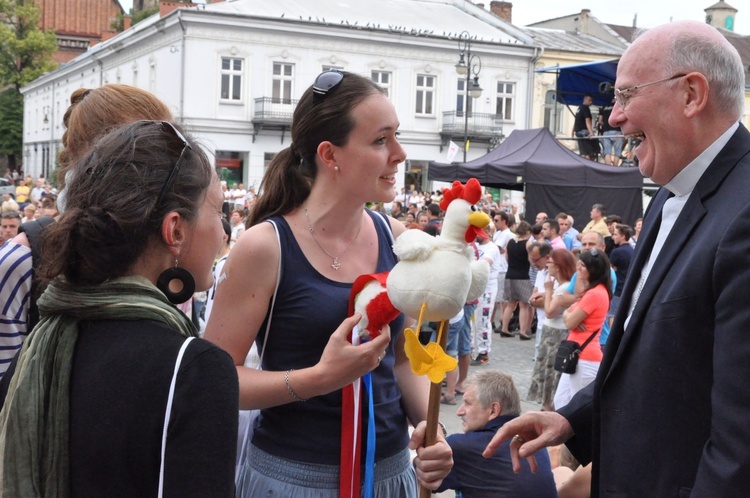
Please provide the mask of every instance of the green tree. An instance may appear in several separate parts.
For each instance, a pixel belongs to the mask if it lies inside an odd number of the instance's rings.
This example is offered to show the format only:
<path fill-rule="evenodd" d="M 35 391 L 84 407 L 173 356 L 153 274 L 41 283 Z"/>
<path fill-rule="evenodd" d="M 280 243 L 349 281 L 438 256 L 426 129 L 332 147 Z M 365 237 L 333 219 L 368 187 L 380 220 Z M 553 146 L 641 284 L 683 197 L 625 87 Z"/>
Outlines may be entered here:
<path fill-rule="evenodd" d="M 0 68 L 0 82 L 3 86 L 12 85 L 18 89 L 34 80 L 43 74 L 55 68 L 55 64 L 51 57 L 57 49 L 55 33 L 51 30 L 43 31 L 39 29 L 40 10 L 32 0 L 0 0 Z"/>
<path fill-rule="evenodd" d="M 155 8 L 147 9 L 134 13 L 132 8 L 127 16 L 121 13 L 118 13 L 110 24 L 111 28 L 117 32 L 121 32 L 124 31 L 124 21 L 125 17 L 131 17 L 131 26 L 132 26 L 153 15 L 159 12 L 159 7 L 153 7 Z"/>
<path fill-rule="evenodd" d="M 22 149 L 23 115 L 23 97 L 17 89 L 9 85 L 6 90 L 0 93 L 0 154 L 8 156 L 8 166 L 11 170 L 15 170 L 18 166 L 17 161 L 21 157 Z"/>
<path fill-rule="evenodd" d="M 51 58 L 57 47 L 55 34 L 52 30 L 44 31 L 39 29 L 40 10 L 33 0 L 0 0 L 0 90 L 0 154 L 8 154 L 8 165 L 15 171 L 22 146 L 23 100 L 19 89 L 57 66 Z"/>

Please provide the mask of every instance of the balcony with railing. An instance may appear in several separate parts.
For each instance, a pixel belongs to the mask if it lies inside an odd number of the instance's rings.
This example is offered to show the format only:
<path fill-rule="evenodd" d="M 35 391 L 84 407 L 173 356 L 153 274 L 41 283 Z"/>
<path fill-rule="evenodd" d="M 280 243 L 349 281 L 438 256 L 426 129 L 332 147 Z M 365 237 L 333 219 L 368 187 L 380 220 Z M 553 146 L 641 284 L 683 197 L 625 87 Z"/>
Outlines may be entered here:
<path fill-rule="evenodd" d="M 485 113 L 469 112 L 465 114 L 463 111 L 447 111 L 443 113 L 443 119 L 440 134 L 446 139 L 463 139 L 465 133 L 470 140 L 488 142 L 494 137 L 502 134 L 504 121 L 501 115 Z"/>
<path fill-rule="evenodd" d="M 293 113 L 298 103 L 297 99 L 285 99 L 265 97 L 256 98 L 252 120 L 253 128 L 253 141 L 255 141 L 255 137 L 260 131 L 265 129 L 276 130 L 281 130 L 281 141 L 283 144 L 285 131 L 291 127 Z"/>

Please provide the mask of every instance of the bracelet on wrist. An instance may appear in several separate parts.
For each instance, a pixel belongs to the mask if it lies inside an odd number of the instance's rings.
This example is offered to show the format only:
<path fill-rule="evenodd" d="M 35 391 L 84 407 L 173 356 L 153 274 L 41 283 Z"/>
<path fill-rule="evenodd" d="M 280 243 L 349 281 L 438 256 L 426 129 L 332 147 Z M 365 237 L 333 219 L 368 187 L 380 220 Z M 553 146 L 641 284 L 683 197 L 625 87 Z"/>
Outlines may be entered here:
<path fill-rule="evenodd" d="M 297 395 L 291 386 L 290 381 L 290 374 L 293 369 L 290 369 L 285 372 L 285 384 L 288 392 L 295 401 L 303 402 L 308 401 L 308 399 L 302 398 Z"/>

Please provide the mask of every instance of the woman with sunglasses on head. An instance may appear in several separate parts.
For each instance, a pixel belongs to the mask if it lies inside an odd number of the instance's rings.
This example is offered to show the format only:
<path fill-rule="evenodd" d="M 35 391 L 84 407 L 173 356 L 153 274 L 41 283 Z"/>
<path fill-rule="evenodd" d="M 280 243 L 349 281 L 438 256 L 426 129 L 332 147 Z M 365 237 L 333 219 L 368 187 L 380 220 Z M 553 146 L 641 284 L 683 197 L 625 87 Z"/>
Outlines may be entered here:
<path fill-rule="evenodd" d="M 172 115 L 167 106 L 152 94 L 134 87 L 118 84 L 110 84 L 94 89 L 79 88 L 71 94 L 70 104 L 62 119 L 65 129 L 62 138 L 62 148 L 59 153 L 58 184 L 63 188 L 73 164 L 86 153 L 97 139 L 120 125 L 141 119 L 172 120 Z M 44 220 L 37 224 L 26 225 L 22 228 L 27 232 L 21 233 L 0 249 L 0 277 L 6 284 L 0 287 L 0 306 L 4 313 L 0 317 L 0 378 L 4 373 L 7 366 L 20 349 L 24 340 L 37 321 L 36 300 L 41 293 L 38 289 L 32 288 L 34 263 L 41 244 L 36 242 L 32 252 L 30 238 L 36 240 L 36 233 L 51 220 Z M 66 192 L 64 188 L 57 199 L 57 210 L 64 211 Z M 39 218 L 46 211 L 38 207 L 36 213 Z"/>
<path fill-rule="evenodd" d="M 595 379 L 602 359 L 602 351 L 599 338 L 612 298 L 612 280 L 609 260 L 604 251 L 595 248 L 581 253 L 576 268 L 578 276 L 585 285 L 585 289 L 580 299 L 563 312 L 564 324 L 570 331 L 566 340 L 575 341 L 581 346 L 588 341 L 579 356 L 576 372 L 572 374 L 562 373 L 554 397 L 554 408 L 558 409 L 568 404 L 573 396 Z"/>
<path fill-rule="evenodd" d="M 381 330 L 379 337 L 355 347 L 346 338 L 361 316 L 346 317 L 351 285 L 358 276 L 390 270 L 396 263 L 391 239 L 406 230 L 400 222 L 365 209 L 365 202 L 393 202 L 395 195 L 395 173 L 406 156 L 397 138 L 399 123 L 394 108 L 381 88 L 368 79 L 348 72 L 323 72 L 303 94 L 294 112 L 290 147 L 279 152 L 270 165 L 244 235 L 238 240 L 226 263 L 205 337 L 231 353 L 240 375 L 240 408 L 262 410 L 252 437 L 239 492 L 244 496 L 339 497 L 342 408 L 341 388 L 372 371 L 377 442 L 374 497 L 416 497 L 416 480 L 435 490 L 452 466 L 451 451 L 441 434 L 435 446 L 422 448 L 430 380 L 413 374 L 404 352 L 403 315 Z M 263 358 L 261 371 L 242 367 L 248 351 L 256 339 Z M 414 467 L 410 464 L 407 445 L 418 449 Z M 410 443 L 407 423 L 417 426 Z M 272 223 L 278 225 L 281 249 Z M 272 321 L 266 336 L 266 321 Z"/>
<path fill-rule="evenodd" d="M 45 235 L 40 273 L 51 281 L 37 302 L 42 316 L 0 385 L 0 459 L 3 463 L 0 484 L 4 496 L 232 496 L 236 449 L 238 380 L 230 357 L 211 343 L 197 339 L 197 328 L 174 304 L 212 285 L 212 264 L 222 239 L 221 209 L 223 200 L 217 177 L 205 154 L 169 122 L 142 121 L 123 126 L 100 139 L 92 150 L 77 163 L 68 186 L 67 209 Z"/>

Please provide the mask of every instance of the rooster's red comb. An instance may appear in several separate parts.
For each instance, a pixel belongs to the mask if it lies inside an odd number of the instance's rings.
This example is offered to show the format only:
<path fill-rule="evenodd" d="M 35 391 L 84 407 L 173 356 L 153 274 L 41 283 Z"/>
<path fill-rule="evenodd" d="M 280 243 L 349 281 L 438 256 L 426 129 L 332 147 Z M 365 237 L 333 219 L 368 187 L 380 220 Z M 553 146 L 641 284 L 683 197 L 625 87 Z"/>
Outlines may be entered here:
<path fill-rule="evenodd" d="M 467 181 L 466 185 L 462 185 L 458 180 L 453 183 L 451 189 L 445 188 L 443 190 L 443 199 L 440 204 L 441 210 L 446 211 L 450 202 L 456 199 L 463 199 L 473 205 L 477 203 L 481 198 L 481 186 L 476 178 L 472 178 Z"/>

